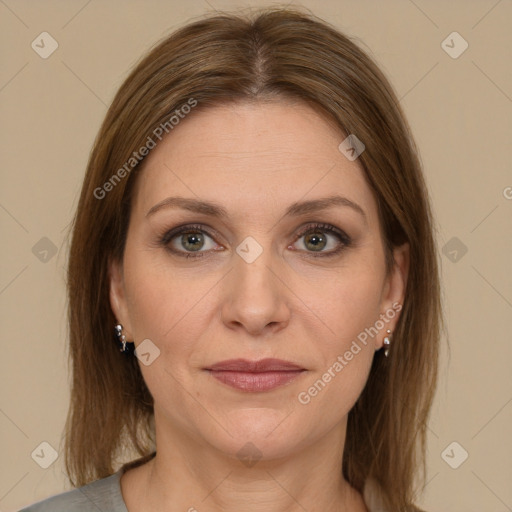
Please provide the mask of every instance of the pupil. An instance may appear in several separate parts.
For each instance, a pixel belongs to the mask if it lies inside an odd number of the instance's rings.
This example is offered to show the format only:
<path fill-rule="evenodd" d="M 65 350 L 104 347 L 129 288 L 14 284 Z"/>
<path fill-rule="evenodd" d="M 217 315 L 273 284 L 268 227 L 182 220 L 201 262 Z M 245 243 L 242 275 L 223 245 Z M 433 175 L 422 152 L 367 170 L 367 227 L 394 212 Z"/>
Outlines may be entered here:
<path fill-rule="evenodd" d="M 185 249 L 189 249 L 194 251 L 200 249 L 202 246 L 202 234 L 193 233 L 191 234 L 186 235 L 185 239 L 185 243 L 181 245 L 183 245 Z M 199 242 L 200 246 L 194 245 L 198 242 Z M 187 247 L 187 243 L 188 244 L 192 245 L 189 247 Z"/>
<path fill-rule="evenodd" d="M 312 243 L 313 245 L 313 250 L 316 251 L 320 250 L 325 247 L 325 237 L 324 237 L 320 234 L 311 234 L 306 236 L 306 244 L 308 243 Z"/>

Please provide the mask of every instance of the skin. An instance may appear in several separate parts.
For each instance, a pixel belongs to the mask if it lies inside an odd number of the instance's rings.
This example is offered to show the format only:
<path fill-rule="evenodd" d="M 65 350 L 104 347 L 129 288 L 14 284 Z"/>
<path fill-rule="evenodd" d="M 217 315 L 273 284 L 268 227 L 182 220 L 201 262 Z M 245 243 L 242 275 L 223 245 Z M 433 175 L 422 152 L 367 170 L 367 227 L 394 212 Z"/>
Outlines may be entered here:
<path fill-rule="evenodd" d="M 394 250 L 395 267 L 386 275 L 383 243 L 376 203 L 358 160 L 349 161 L 337 148 L 346 135 L 306 104 L 274 103 L 240 103 L 194 111 L 151 151 L 137 180 L 123 263 L 111 263 L 111 306 L 127 337 L 137 345 L 149 338 L 161 353 L 149 366 L 138 363 L 154 400 L 157 454 L 152 461 L 126 472 L 121 479 L 122 494 L 130 512 L 147 510 L 216 512 L 253 511 L 367 511 L 361 496 L 342 476 L 341 467 L 348 413 L 358 399 L 366 383 L 375 351 L 381 349 L 387 329 L 395 330 L 398 313 L 358 353 L 308 404 L 299 403 L 298 394 L 309 389 L 344 354 L 362 331 L 403 300 L 408 270 L 409 250 L 407 244 Z M 273 357 L 295 362 L 307 370 L 292 382 L 267 392 L 249 393 L 233 389 L 213 378 L 204 368 L 216 362 L 238 357 L 252 360 Z M 298 232 L 312 222 L 329 223 L 345 232 L 353 242 L 332 257 L 315 257 L 314 245 Z M 203 241 L 183 246 L 184 235 L 178 235 L 168 244 L 183 254 L 198 246 L 204 257 L 187 259 L 171 253 L 158 241 L 167 230 L 188 223 L 213 228 Z M 229 212 L 226 220 L 177 208 L 162 208 L 147 216 L 148 210 L 171 195 L 217 202 Z M 291 203 L 326 197 L 335 193 L 360 205 L 366 217 L 346 205 L 294 217 L 282 216 Z M 251 264 L 242 259 L 235 250 L 248 235 L 255 239 L 264 251 Z M 252 465 L 244 464 L 236 453 L 250 442 L 261 458 Z M 321 229 L 311 229 L 328 241 L 319 252 L 328 253 L 342 244 L 335 235 Z"/>

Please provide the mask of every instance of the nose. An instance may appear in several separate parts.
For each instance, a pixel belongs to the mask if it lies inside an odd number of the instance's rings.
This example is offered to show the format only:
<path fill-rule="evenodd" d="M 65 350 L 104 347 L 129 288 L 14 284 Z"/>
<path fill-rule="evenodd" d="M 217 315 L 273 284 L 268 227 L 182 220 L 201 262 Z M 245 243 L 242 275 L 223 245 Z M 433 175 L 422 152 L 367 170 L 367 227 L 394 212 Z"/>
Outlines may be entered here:
<path fill-rule="evenodd" d="M 288 325 L 290 318 L 290 305 L 291 293 L 283 279 L 282 265 L 286 263 L 274 260 L 270 249 L 265 249 L 256 260 L 249 263 L 237 254 L 234 255 L 234 268 L 229 273 L 225 284 L 221 316 L 225 325 L 232 329 L 244 331 L 253 336 L 263 336 L 269 333 L 276 333 Z"/>

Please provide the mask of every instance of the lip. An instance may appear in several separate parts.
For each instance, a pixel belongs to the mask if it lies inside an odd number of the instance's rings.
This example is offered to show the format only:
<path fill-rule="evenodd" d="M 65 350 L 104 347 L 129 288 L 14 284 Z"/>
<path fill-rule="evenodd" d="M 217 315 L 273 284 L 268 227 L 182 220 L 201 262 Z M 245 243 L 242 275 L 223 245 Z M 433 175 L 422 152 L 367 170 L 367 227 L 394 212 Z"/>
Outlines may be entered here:
<path fill-rule="evenodd" d="M 244 392 L 261 392 L 271 390 L 289 383 L 301 375 L 301 374 L 307 370 L 294 363 L 278 359 L 267 358 L 257 361 L 251 361 L 243 359 L 235 359 L 219 362 L 205 369 L 214 377 L 221 382 L 229 386 Z"/>
<path fill-rule="evenodd" d="M 250 373 L 271 372 L 276 372 L 291 371 L 304 370 L 304 368 L 292 362 L 273 358 L 268 358 L 255 361 L 251 361 L 246 359 L 234 359 L 222 361 L 214 364 L 206 368 L 207 370 L 216 371 L 229 371 Z"/>

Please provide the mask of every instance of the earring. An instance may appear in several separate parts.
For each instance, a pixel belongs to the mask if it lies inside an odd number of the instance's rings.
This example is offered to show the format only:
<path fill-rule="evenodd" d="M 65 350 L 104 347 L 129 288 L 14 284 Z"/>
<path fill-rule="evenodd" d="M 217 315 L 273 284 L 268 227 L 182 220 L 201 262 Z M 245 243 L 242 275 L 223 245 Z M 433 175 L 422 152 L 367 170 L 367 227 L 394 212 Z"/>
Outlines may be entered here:
<path fill-rule="evenodd" d="M 391 341 L 391 330 L 388 329 L 387 331 L 387 335 L 384 339 L 383 342 L 386 347 L 384 353 L 385 357 L 388 357 L 390 349 Z"/>
<path fill-rule="evenodd" d="M 131 352 L 132 347 L 133 349 L 134 343 L 132 342 L 127 342 L 124 334 L 122 334 L 122 330 L 123 328 L 121 324 L 117 324 L 116 326 L 115 324 L 115 332 L 118 339 L 119 344 L 120 348 L 120 351 L 124 353 Z M 128 347 L 127 345 L 129 345 L 129 349 Z"/>

